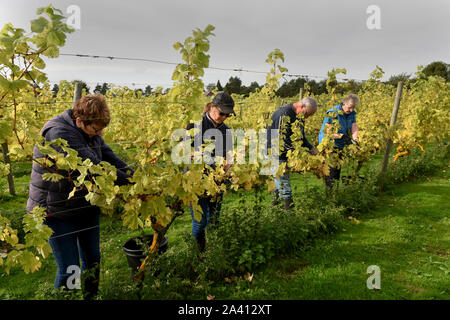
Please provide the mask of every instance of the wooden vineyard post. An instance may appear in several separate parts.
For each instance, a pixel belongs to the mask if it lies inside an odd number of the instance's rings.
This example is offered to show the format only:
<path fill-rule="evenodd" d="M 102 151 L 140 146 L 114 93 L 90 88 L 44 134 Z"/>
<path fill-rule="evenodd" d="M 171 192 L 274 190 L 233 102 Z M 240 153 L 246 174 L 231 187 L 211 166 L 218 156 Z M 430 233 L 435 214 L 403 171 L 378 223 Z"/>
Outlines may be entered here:
<path fill-rule="evenodd" d="M 304 89 L 305 88 L 300 88 L 299 91 L 299 101 L 301 101 L 303 99 Z"/>
<path fill-rule="evenodd" d="M 79 81 L 75 81 L 74 94 L 74 98 L 73 103 L 74 105 L 76 101 L 81 98 L 82 91 L 82 87 L 80 82 Z"/>
<path fill-rule="evenodd" d="M 5 143 L 2 143 L 2 150 L 5 164 L 9 164 L 10 169 L 8 174 L 7 177 L 10 195 L 16 195 L 12 170 L 12 165 L 8 154 L 9 154 L 8 146 L 7 142 L 3 142 Z"/>
<path fill-rule="evenodd" d="M 383 189 L 383 185 L 386 172 L 389 160 L 389 156 L 392 148 L 393 142 L 391 138 L 389 137 L 386 142 L 386 150 L 385 152 L 381 170 L 380 177 L 380 189 Z M 392 129 L 396 122 L 399 108 L 401 99 L 403 86 L 403 82 L 401 80 L 398 84 L 397 89 L 394 105 L 391 117 L 390 124 L 390 128 Z"/>
<path fill-rule="evenodd" d="M 240 104 L 239 114 L 239 118 L 242 119 L 242 110 L 243 106 L 242 103 L 238 103 Z"/>

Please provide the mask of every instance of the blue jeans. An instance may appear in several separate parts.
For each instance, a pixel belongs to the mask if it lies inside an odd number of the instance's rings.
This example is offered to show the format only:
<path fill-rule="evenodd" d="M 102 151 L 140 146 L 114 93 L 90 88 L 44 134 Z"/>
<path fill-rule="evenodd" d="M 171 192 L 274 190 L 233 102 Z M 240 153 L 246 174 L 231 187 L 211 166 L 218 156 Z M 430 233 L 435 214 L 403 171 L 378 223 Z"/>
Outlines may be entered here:
<path fill-rule="evenodd" d="M 290 183 L 289 173 L 289 169 L 286 164 L 286 168 L 285 173 L 278 178 L 275 177 L 275 172 L 274 174 L 275 186 L 276 184 L 275 190 L 279 192 L 278 193 L 280 199 L 292 198 L 292 191 Z M 283 162 L 284 161 L 280 161 L 280 166 Z"/>
<path fill-rule="evenodd" d="M 198 199 L 198 203 L 202 209 L 203 213 L 202 216 L 201 221 L 197 221 L 194 217 L 193 206 L 191 204 L 190 208 L 192 220 L 192 233 L 195 238 L 202 248 L 204 248 L 205 242 L 205 231 L 206 227 L 210 224 L 217 224 L 219 218 L 221 207 L 223 195 L 221 193 L 218 197 L 217 201 L 213 201 L 211 197 L 206 197 Z"/>
<path fill-rule="evenodd" d="M 86 215 L 81 218 L 70 220 L 60 219 L 53 217 L 47 217 L 44 223 L 52 229 L 53 233 L 49 240 L 57 267 L 57 271 L 53 287 L 58 288 L 63 286 L 67 287 L 67 282 L 68 278 L 74 275 L 74 271 L 68 272 L 68 267 L 73 265 L 80 267 L 80 257 L 81 259 L 81 283 L 83 287 L 83 293 L 88 297 L 97 293 L 98 289 L 100 254 L 100 230 L 99 226 L 100 216 L 99 210 L 94 212 L 86 212 Z"/>

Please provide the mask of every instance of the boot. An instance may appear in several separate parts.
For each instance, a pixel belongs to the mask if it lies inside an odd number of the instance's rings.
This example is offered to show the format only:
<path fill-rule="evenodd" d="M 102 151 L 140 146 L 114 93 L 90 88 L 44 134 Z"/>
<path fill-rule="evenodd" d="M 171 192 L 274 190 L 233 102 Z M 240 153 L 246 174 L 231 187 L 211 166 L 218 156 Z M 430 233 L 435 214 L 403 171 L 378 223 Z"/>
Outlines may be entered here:
<path fill-rule="evenodd" d="M 278 190 L 275 190 L 272 194 L 272 206 L 276 206 L 280 204 L 280 202 Z"/>
<path fill-rule="evenodd" d="M 294 207 L 293 201 L 292 198 L 284 198 L 283 200 L 282 198 L 284 209 L 288 211 L 293 209 Z"/>
<path fill-rule="evenodd" d="M 84 300 L 93 300 L 98 293 L 99 283 L 100 271 L 99 266 L 97 263 L 93 268 L 84 271 L 81 276 L 82 292 Z"/>
<path fill-rule="evenodd" d="M 197 244 L 197 246 L 200 252 L 203 253 L 205 251 L 206 243 L 206 239 L 204 238 L 200 238 L 202 239 L 198 239 Z"/>

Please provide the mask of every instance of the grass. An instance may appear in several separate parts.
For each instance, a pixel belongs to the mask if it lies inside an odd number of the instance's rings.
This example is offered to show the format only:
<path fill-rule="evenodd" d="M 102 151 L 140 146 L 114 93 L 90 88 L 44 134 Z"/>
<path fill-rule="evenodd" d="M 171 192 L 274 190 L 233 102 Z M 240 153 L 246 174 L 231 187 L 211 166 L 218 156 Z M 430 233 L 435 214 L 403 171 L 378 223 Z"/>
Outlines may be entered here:
<path fill-rule="evenodd" d="M 439 175 L 417 182 L 400 185 L 385 191 L 379 199 L 379 206 L 357 217 L 361 223 L 357 224 L 349 220 L 340 233 L 322 237 L 294 256 L 285 257 L 281 256 L 274 259 L 254 274 L 251 282 L 241 278 L 232 279 L 231 283 L 214 283 L 207 292 L 219 299 L 448 299 L 450 295 L 448 275 L 449 233 L 450 191 L 449 173 L 440 171 Z M 123 228 L 119 219 L 101 216 L 101 244 L 102 262 L 100 287 L 131 283 L 131 273 L 121 247 L 127 239 L 140 233 Z M 38 272 L 27 275 L 19 268 L 12 268 L 10 276 L 0 272 L 0 299 L 48 299 L 51 295 L 56 267 L 53 257 L 43 260 L 43 266 Z M 3 195 L 0 199 L 1 212 L 14 219 L 19 219 L 24 211 L 27 198 L 30 167 L 19 163 L 15 175 L 17 196 Z M 190 211 L 186 208 L 186 213 L 175 221 L 168 232 L 169 250 L 176 250 L 182 241 L 180 236 L 191 229 Z M 309 174 L 290 176 L 294 194 L 303 192 L 306 187 L 322 185 L 322 181 Z M 366 286 L 367 275 L 366 270 L 369 265 L 378 265 L 381 269 L 381 290 L 368 290 Z M 234 205 L 242 196 L 246 196 L 244 191 L 228 193 L 224 199 L 223 210 Z M 375 156 L 363 170 L 371 166 L 379 166 L 381 156 Z M 6 179 L 0 179 L 1 192 L 7 192 Z M 264 202 L 269 205 L 271 196 L 267 193 Z M 193 296 L 189 299 L 205 299 L 205 296 Z"/>
<path fill-rule="evenodd" d="M 449 260 L 450 248 L 450 176 L 448 170 L 441 169 L 437 175 L 413 183 L 403 184 L 386 191 L 379 199 L 379 204 L 373 211 L 364 213 L 357 224 L 355 220 L 349 220 L 338 234 L 326 236 L 316 240 L 311 246 L 295 256 L 284 257 L 274 260 L 253 275 L 252 283 L 241 278 L 232 284 L 220 284 L 209 293 L 220 299 L 450 299 L 450 264 Z M 372 274 L 366 274 L 369 265 L 378 265 L 381 271 L 381 290 L 369 290 L 366 285 L 367 278 Z"/>

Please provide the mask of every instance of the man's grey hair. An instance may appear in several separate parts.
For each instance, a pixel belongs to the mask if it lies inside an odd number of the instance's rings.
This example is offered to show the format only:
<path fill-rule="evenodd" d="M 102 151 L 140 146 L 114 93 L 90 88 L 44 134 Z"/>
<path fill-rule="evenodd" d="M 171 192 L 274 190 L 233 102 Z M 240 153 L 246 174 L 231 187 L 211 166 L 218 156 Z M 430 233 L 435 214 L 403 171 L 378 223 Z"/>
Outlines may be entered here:
<path fill-rule="evenodd" d="M 299 102 L 305 106 L 305 108 L 313 113 L 315 113 L 317 110 L 318 103 L 317 102 L 314 98 L 309 97 L 305 97 Z"/>
<path fill-rule="evenodd" d="M 343 105 L 350 105 L 355 106 L 359 103 L 359 99 L 357 95 L 355 94 L 349 94 L 343 101 Z"/>

